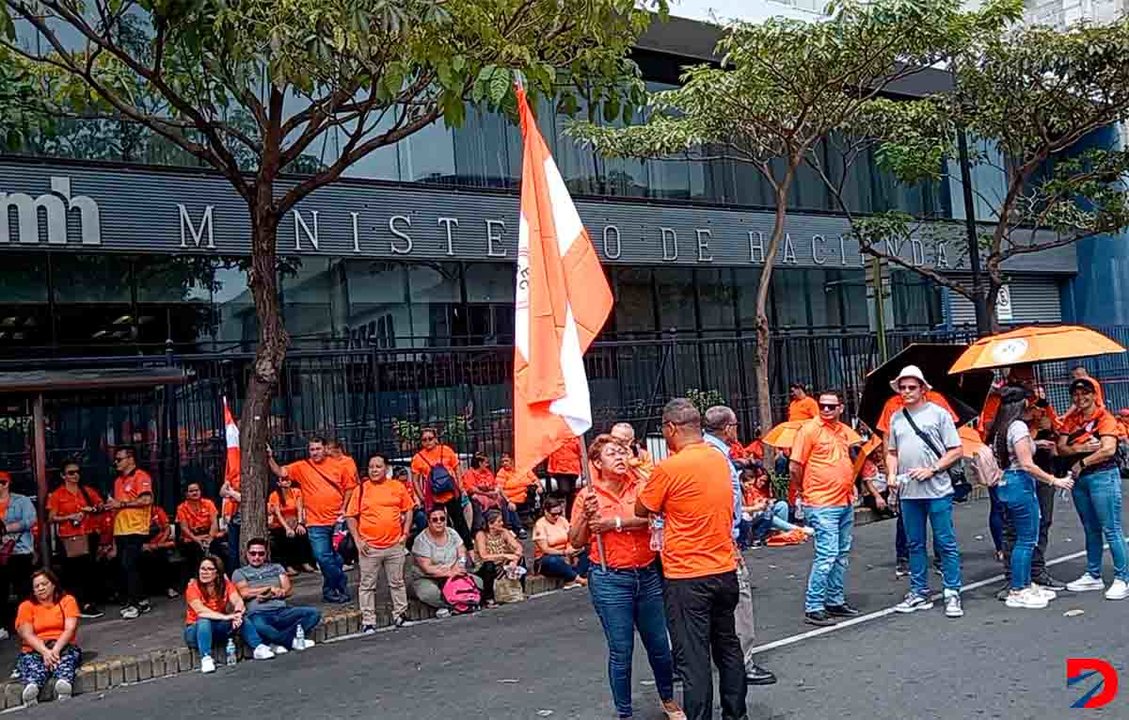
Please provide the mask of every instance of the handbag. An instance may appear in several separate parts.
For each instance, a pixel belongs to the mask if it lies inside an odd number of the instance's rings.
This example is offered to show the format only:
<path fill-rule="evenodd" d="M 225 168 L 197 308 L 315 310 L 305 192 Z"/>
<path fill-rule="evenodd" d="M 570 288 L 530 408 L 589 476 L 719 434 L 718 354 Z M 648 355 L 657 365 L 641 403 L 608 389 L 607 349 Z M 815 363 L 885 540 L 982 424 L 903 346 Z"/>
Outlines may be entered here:
<path fill-rule="evenodd" d="M 973 488 L 966 477 L 961 463 L 959 461 L 948 468 L 946 468 L 953 488 L 955 502 L 961 502 L 965 501 Z M 917 435 L 937 457 L 939 461 L 945 454 L 937 448 L 932 439 L 917 426 L 907 409 L 902 409 L 902 415 Z"/>
<path fill-rule="evenodd" d="M 525 596 L 519 579 L 509 577 L 504 575 L 495 580 L 495 585 L 494 590 L 496 603 L 503 604 L 521 602 L 525 600 Z"/>

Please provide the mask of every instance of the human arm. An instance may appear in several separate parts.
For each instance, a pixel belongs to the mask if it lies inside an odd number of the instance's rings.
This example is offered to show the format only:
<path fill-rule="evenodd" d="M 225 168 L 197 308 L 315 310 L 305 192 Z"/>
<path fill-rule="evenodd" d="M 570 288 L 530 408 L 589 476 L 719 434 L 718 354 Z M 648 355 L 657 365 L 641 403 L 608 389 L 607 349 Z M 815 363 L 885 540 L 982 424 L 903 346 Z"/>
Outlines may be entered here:
<path fill-rule="evenodd" d="M 1111 459 L 1116 454 L 1117 440 L 1115 436 L 1102 434 L 1100 438 L 1098 449 L 1087 455 L 1078 459 L 1071 467 L 1072 473 L 1077 476 L 1090 467 L 1103 463 Z"/>
<path fill-rule="evenodd" d="M 908 470 L 906 474 L 913 480 L 924 481 L 929 479 L 946 470 L 953 465 L 960 461 L 962 454 L 962 448 L 959 446 L 953 448 L 947 449 L 940 459 L 928 467 L 914 468 Z"/>
<path fill-rule="evenodd" d="M 233 575 L 234 586 L 241 598 L 248 599 L 263 599 L 271 595 L 271 587 L 266 587 L 252 588 L 249 583 L 238 570 Z"/>
<path fill-rule="evenodd" d="M 201 537 L 194 534 L 189 526 L 190 524 L 180 519 L 177 523 L 181 537 L 185 543 L 200 543 L 202 539 Z"/>
<path fill-rule="evenodd" d="M 283 467 L 278 465 L 273 455 L 273 451 L 269 448 L 267 450 L 267 460 L 270 471 L 278 477 L 290 477 L 289 472 L 289 467 Z"/>
<path fill-rule="evenodd" d="M 788 466 L 789 470 L 789 477 L 792 484 L 796 487 L 802 487 L 803 481 L 803 477 L 804 465 L 793 458 L 790 458 Z"/>
<path fill-rule="evenodd" d="M 876 509 L 880 511 L 884 510 L 888 506 L 886 501 L 877 489 L 874 480 L 874 476 L 862 479 L 867 491 L 874 499 Z"/>
<path fill-rule="evenodd" d="M 1068 490 L 1072 488 L 1074 483 L 1072 477 L 1058 478 L 1040 468 L 1034 461 L 1034 442 L 1028 433 L 1015 441 L 1013 447 L 1018 465 L 1023 470 L 1041 482 L 1062 489 Z"/>
<path fill-rule="evenodd" d="M 229 482 L 225 480 L 221 487 L 220 492 L 221 498 L 227 498 L 237 502 L 241 502 L 241 493 L 233 488 Z"/>

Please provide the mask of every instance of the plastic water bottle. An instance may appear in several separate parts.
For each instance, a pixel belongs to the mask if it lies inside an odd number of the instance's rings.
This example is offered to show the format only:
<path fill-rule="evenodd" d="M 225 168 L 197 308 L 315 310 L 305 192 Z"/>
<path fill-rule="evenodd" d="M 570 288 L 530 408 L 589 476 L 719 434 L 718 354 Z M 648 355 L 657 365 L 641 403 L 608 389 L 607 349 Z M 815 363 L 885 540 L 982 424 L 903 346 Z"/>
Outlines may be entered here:
<path fill-rule="evenodd" d="M 305 636 L 303 627 L 299 624 L 296 629 L 294 640 L 294 648 L 300 650 L 305 648 Z"/>
<path fill-rule="evenodd" d="M 237 661 L 236 649 L 233 638 L 229 638 L 225 647 L 225 658 L 226 665 L 231 666 L 235 665 Z"/>
<path fill-rule="evenodd" d="M 650 545 L 650 549 L 654 551 L 661 551 L 663 548 L 663 537 L 664 519 L 662 515 L 656 515 L 651 520 Z"/>

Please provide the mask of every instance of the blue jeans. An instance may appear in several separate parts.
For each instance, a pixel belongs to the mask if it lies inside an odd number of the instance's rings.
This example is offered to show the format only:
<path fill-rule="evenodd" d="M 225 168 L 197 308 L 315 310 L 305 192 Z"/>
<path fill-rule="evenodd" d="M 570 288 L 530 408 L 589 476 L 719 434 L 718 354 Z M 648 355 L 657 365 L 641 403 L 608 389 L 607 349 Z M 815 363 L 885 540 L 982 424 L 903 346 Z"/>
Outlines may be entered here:
<path fill-rule="evenodd" d="M 942 498 L 922 499 L 901 499 L 899 503 L 906 532 L 910 571 L 910 590 L 922 597 L 929 597 L 928 565 L 926 551 L 926 521 L 932 527 L 935 552 L 939 555 L 944 589 L 959 592 L 962 584 L 960 553 L 953 524 L 953 498 L 951 494 Z"/>
<path fill-rule="evenodd" d="M 990 510 L 988 519 L 990 535 L 994 546 L 997 553 L 1004 551 L 1004 531 L 1005 525 L 1004 506 L 999 497 L 999 493 L 997 487 L 989 487 L 990 505 Z"/>
<path fill-rule="evenodd" d="M 1039 535 L 1040 508 L 1035 489 L 1035 479 L 1025 471 L 1010 469 L 1004 473 L 1003 482 L 995 488 L 997 498 L 1015 528 L 1016 539 L 1011 551 L 1010 565 L 1011 585 L 1012 590 L 1020 590 L 1031 585 L 1031 566 L 1033 554 Z"/>
<path fill-rule="evenodd" d="M 574 582 L 579 577 L 586 577 L 589 570 L 589 559 L 587 550 L 578 556 L 577 564 L 574 566 L 563 557 L 558 555 L 546 555 L 536 562 L 540 574 L 549 577 L 559 578 L 568 583 Z"/>
<path fill-rule="evenodd" d="M 309 539 L 313 553 L 323 577 L 323 599 L 330 602 L 338 600 L 343 596 L 348 599 L 347 580 L 341 559 L 334 549 L 332 542 L 334 531 L 334 526 L 311 526 L 307 527 Z"/>
<path fill-rule="evenodd" d="M 312 629 L 320 622 L 321 616 L 317 608 L 298 606 L 255 612 L 245 616 L 266 643 L 291 648 L 298 627 L 302 626 L 305 637 L 310 638 Z"/>
<path fill-rule="evenodd" d="M 827 605 L 843 605 L 845 601 L 844 581 L 852 542 L 852 533 L 854 521 L 854 509 L 850 506 L 814 507 L 804 506 L 805 516 L 809 524 L 814 530 L 814 557 L 805 598 L 805 612 L 823 611 Z"/>
<path fill-rule="evenodd" d="M 232 621 L 222 621 L 199 618 L 194 625 L 185 626 L 184 638 L 189 648 L 196 649 L 201 656 L 212 655 L 213 648 L 217 645 L 224 645 L 232 633 Z M 243 621 L 239 629 L 239 633 L 246 645 L 252 649 L 264 643 L 252 622 Z"/>
<path fill-rule="evenodd" d="M 630 717 L 632 713 L 632 688 L 631 677 L 635 630 L 637 629 L 648 656 L 659 696 L 663 700 L 674 699 L 673 660 L 667 628 L 662 589 L 662 580 L 656 565 L 636 570 L 602 569 L 594 564 L 589 572 L 589 587 L 592 603 L 602 625 L 608 645 L 608 676 L 617 713 L 622 717 Z"/>
<path fill-rule="evenodd" d="M 1103 539 L 1109 546 L 1114 568 L 1115 578 L 1129 582 L 1129 564 L 1121 519 L 1122 507 L 1122 485 L 1118 470 L 1112 469 L 1092 471 L 1083 475 L 1076 480 L 1072 493 L 1074 502 L 1085 531 L 1087 563 L 1087 573 L 1096 578 L 1102 578 Z"/>

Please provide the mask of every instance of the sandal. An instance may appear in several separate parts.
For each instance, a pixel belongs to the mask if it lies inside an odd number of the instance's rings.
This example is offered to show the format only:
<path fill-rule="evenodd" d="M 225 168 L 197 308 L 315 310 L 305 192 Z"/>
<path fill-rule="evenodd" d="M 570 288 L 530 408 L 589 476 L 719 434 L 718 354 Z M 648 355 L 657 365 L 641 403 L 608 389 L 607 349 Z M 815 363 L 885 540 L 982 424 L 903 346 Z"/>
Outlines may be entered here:
<path fill-rule="evenodd" d="M 660 706 L 665 715 L 668 720 L 687 720 L 687 717 L 685 713 L 677 703 L 676 701 L 672 700 L 665 702 L 661 702 Z"/>

